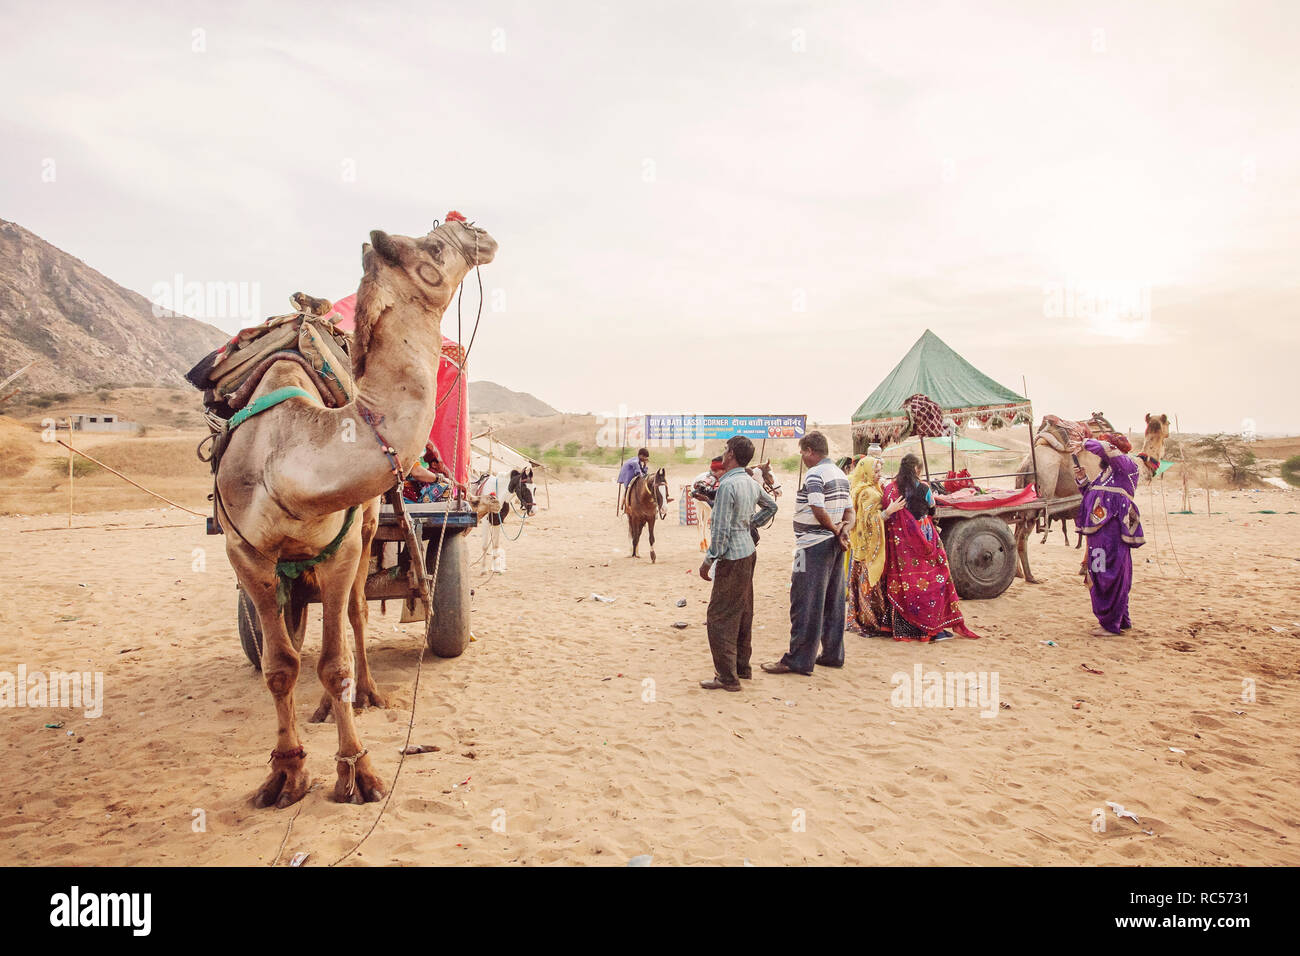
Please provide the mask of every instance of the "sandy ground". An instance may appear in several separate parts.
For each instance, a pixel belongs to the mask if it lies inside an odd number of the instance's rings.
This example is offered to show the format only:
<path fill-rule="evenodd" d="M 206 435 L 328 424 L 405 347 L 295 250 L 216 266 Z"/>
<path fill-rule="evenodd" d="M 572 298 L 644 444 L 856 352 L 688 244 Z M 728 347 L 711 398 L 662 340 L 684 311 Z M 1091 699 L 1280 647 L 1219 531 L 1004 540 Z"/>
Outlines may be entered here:
<path fill-rule="evenodd" d="M 1300 740 L 1294 732 L 1300 709 L 1300 493 L 1218 494 L 1209 517 L 1199 494 L 1194 515 L 1169 515 L 1141 491 L 1149 544 L 1137 554 L 1131 634 L 1095 640 L 1076 552 L 1054 537 L 1032 551 L 1042 585 L 1015 584 L 999 600 L 965 603 L 968 622 L 986 638 L 920 646 L 848 635 L 847 667 L 806 677 L 758 675 L 741 694 L 701 691 L 696 682 L 712 673 L 703 623 L 709 587 L 700 581 L 696 528 L 659 524 L 656 563 L 630 559 L 625 524 L 615 518 L 610 483 L 551 485 L 551 503 L 509 548 L 509 572 L 478 584 L 473 645 L 457 660 L 424 659 L 411 738 L 442 751 L 408 758 L 379 825 L 347 864 L 620 864 L 646 853 L 658 864 L 1300 864 Z M 257 811 L 248 804 L 275 739 L 271 699 L 236 639 L 233 577 L 220 539 L 205 537 L 201 521 L 169 509 L 96 513 L 66 531 L 66 515 L 0 518 L 0 671 L 82 669 L 103 672 L 105 701 L 98 719 L 72 709 L 0 708 L 5 771 L 0 787 L 0 864 L 268 864 L 302 850 L 312 866 L 335 862 L 373 826 L 382 805 L 342 806 L 331 801 L 335 725 L 304 723 L 319 698 L 317 616 L 310 627 L 296 708 L 317 787 L 295 808 Z M 390 708 L 363 712 L 358 725 L 384 779 L 392 785 L 411 712 L 422 629 L 372 608 L 371 661 Z M 765 534 L 758 559 L 756 660 L 776 659 L 787 642 L 791 499 L 785 496 L 775 529 Z M 990 719 L 972 707 L 892 707 L 892 674 L 924 670 L 997 672 L 1002 708 Z M 1094 831 L 1094 810 L 1112 800 L 1136 812 L 1140 824 L 1106 811 L 1105 832 Z"/>

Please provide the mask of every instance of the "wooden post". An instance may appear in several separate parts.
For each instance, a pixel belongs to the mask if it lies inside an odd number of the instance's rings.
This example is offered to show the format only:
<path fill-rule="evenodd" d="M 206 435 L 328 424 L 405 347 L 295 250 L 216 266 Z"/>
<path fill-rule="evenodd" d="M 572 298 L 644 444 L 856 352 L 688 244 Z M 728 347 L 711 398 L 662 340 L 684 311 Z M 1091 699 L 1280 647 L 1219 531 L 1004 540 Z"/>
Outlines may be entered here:
<path fill-rule="evenodd" d="M 762 440 L 759 458 L 758 459 L 759 463 L 763 463 L 765 450 L 766 439 L 765 436 Z"/>
<path fill-rule="evenodd" d="M 924 436 L 918 436 L 921 450 L 927 485 L 930 483 L 930 474 L 928 468 L 928 462 L 924 442 Z"/>
<path fill-rule="evenodd" d="M 1036 441 L 1034 429 L 1034 416 L 1031 402 L 1029 406 L 1028 423 L 1030 442 L 1031 465 L 1033 472 L 1033 482 L 1035 486 L 1036 494 L 1040 499 L 1044 497 L 1043 490 L 1036 487 L 1038 478 L 1036 456 Z M 1022 374 L 1022 388 L 1027 399 L 1027 382 Z M 1056 489 L 1052 489 L 1053 494 Z"/>
<path fill-rule="evenodd" d="M 548 512 L 551 506 L 549 496 L 549 485 L 546 468 L 543 464 L 543 473 L 544 489 L 546 493 L 547 505 L 546 505 Z"/>
<path fill-rule="evenodd" d="M 625 461 L 627 442 L 627 420 L 625 417 L 620 458 L 620 474 Z M 616 518 L 621 511 L 623 487 L 621 483 L 618 485 L 616 505 Z"/>
<path fill-rule="evenodd" d="M 74 455 L 72 447 L 73 437 L 72 432 L 73 428 L 72 417 L 67 418 L 69 433 L 68 472 L 69 482 L 69 506 L 68 527 L 71 528 L 73 523 L 74 495 L 73 487 L 74 479 Z"/>

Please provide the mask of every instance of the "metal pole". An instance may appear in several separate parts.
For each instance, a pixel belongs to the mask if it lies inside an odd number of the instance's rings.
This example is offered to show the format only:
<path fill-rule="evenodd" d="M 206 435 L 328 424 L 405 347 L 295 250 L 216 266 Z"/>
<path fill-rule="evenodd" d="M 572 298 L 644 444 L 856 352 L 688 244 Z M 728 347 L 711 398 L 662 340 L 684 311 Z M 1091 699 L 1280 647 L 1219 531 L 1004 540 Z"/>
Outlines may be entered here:
<path fill-rule="evenodd" d="M 930 483 L 930 474 L 928 468 L 928 462 L 924 442 L 924 436 L 918 435 L 921 450 L 927 485 Z"/>

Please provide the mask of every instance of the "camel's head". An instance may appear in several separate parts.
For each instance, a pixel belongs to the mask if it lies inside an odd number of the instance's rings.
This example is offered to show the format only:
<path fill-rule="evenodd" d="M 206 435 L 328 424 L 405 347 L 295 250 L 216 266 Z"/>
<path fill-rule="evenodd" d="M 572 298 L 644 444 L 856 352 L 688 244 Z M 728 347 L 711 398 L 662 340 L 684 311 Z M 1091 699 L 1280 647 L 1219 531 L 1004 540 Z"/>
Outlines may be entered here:
<path fill-rule="evenodd" d="M 1154 469 L 1158 469 L 1165 450 L 1165 445 L 1170 433 L 1167 414 L 1154 415 L 1149 413 L 1144 416 L 1146 424 L 1142 449 L 1138 456 L 1149 467 L 1148 476 Z"/>
<path fill-rule="evenodd" d="M 389 234 L 377 229 L 370 233 L 370 242 L 363 245 L 362 260 L 364 275 L 358 290 L 354 359 L 358 376 L 364 369 L 364 359 L 376 326 L 384 312 L 396 306 L 413 306 L 440 318 L 464 278 L 474 267 L 492 262 L 498 245 L 486 231 L 449 214 L 449 220 L 419 238 Z"/>

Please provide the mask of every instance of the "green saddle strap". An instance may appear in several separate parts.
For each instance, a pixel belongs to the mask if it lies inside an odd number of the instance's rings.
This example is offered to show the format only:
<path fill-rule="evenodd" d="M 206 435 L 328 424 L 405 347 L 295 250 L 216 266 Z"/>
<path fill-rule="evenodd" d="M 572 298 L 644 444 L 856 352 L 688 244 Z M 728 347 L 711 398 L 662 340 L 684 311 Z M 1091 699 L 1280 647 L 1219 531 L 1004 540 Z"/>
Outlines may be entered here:
<path fill-rule="evenodd" d="M 276 563 L 277 586 L 277 604 L 281 609 L 288 604 L 291 586 L 290 582 L 298 578 L 306 571 L 332 558 L 340 547 L 353 522 L 358 506 L 353 506 L 347 511 L 344 523 L 337 536 L 316 557 L 294 561 L 280 561 Z"/>
<path fill-rule="evenodd" d="M 250 418 L 290 398 L 298 397 L 317 398 L 313 394 L 299 387 L 284 387 L 272 391 L 256 399 L 232 416 L 227 423 L 227 430 L 232 431 Z"/>

